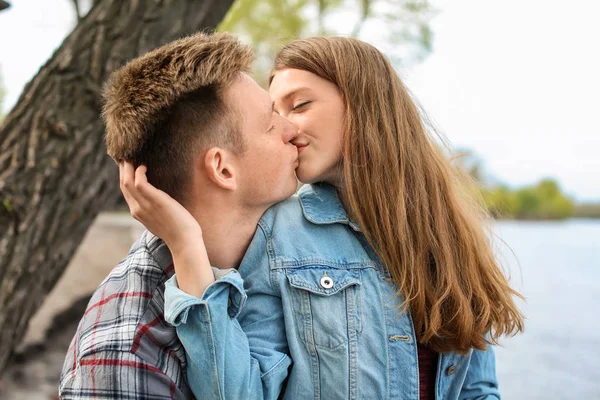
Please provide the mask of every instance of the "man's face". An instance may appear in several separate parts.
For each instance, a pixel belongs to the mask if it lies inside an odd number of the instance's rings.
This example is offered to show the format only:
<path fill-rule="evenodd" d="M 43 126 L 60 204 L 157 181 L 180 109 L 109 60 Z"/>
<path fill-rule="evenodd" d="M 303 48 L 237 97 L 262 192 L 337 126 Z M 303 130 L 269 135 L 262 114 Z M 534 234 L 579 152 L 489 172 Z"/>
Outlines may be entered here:
<path fill-rule="evenodd" d="M 288 121 L 273 111 L 273 104 L 268 93 L 247 75 L 242 75 L 228 90 L 227 97 L 236 107 L 240 111 L 242 133 L 245 144 L 245 152 L 238 156 L 237 181 L 241 202 L 248 207 L 267 207 L 290 196 L 295 192 L 297 185 L 295 170 L 298 165 L 298 155 L 297 148 L 290 142 L 297 134 L 297 129 Z"/>

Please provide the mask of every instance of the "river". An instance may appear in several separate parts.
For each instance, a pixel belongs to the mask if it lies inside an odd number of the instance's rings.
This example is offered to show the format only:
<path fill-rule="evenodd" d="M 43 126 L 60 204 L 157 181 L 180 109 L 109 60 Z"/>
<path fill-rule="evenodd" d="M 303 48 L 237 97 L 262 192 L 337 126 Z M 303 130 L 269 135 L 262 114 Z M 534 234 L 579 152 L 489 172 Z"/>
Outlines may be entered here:
<path fill-rule="evenodd" d="M 520 303 L 526 318 L 525 333 L 502 341 L 497 350 L 497 372 L 503 399 L 510 400 L 550 399 L 554 400 L 571 399 L 600 399 L 600 220 L 568 220 L 559 222 L 495 222 L 494 229 L 497 235 L 505 241 L 512 251 L 503 246 L 499 247 L 498 257 L 504 262 L 511 277 L 511 282 L 526 298 L 526 303 Z"/>

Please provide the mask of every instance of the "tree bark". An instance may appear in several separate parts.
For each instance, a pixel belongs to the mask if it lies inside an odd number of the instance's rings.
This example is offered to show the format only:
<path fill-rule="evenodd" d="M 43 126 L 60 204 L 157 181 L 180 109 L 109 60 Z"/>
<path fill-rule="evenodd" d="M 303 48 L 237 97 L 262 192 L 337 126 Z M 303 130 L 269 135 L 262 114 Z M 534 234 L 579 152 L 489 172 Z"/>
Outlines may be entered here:
<path fill-rule="evenodd" d="M 99 0 L 27 86 L 13 110 L 6 117 L 0 131 L 0 373 L 10 354 L 24 333 L 29 320 L 60 276 L 99 211 L 115 203 L 120 196 L 117 167 L 106 154 L 103 138 L 104 129 L 100 116 L 100 90 L 108 75 L 127 61 L 160 45 L 203 28 L 214 28 L 222 19 L 234 0 Z"/>

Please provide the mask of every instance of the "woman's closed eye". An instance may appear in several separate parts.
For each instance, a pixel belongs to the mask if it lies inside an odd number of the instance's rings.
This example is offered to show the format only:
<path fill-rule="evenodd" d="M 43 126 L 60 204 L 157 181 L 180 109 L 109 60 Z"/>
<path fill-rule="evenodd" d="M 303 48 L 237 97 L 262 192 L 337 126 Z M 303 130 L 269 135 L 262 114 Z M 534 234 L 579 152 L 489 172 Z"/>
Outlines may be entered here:
<path fill-rule="evenodd" d="M 292 111 L 296 111 L 312 102 L 310 101 L 303 101 L 305 102 L 301 102 L 294 106 L 293 105 Z"/>

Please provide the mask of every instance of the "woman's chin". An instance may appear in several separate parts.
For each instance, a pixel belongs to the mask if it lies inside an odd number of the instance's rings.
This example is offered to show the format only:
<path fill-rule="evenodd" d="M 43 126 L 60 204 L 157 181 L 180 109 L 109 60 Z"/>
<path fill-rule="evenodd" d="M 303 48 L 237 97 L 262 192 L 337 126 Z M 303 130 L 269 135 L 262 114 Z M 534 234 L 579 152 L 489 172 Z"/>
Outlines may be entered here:
<path fill-rule="evenodd" d="M 296 170 L 296 176 L 299 181 L 303 184 L 311 184 L 316 183 L 323 182 L 327 183 L 336 187 L 342 187 L 341 183 L 343 180 L 343 173 L 340 167 L 336 167 L 331 169 L 322 169 L 318 170 L 314 168 L 303 168 L 302 161 L 299 166 Z"/>
<path fill-rule="evenodd" d="M 299 181 L 304 184 L 311 184 L 319 181 L 318 176 L 311 171 L 307 171 L 304 167 L 303 169 L 301 163 L 300 165 L 296 170 L 296 176 Z"/>

